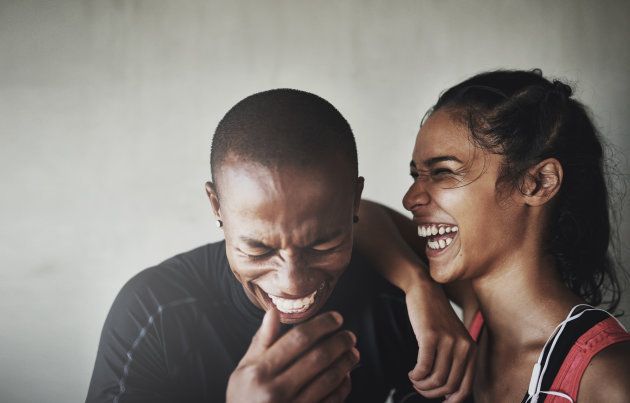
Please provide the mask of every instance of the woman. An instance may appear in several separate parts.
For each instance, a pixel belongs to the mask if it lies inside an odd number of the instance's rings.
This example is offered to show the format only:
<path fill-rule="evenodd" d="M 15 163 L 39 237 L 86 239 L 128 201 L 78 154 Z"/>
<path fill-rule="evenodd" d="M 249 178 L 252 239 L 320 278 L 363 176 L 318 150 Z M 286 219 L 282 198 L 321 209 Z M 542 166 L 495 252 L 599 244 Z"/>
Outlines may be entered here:
<path fill-rule="evenodd" d="M 573 98 L 571 87 L 559 81 L 549 81 L 536 71 L 499 71 L 480 74 L 462 82 L 443 93 L 424 121 L 417 137 L 410 166 L 413 182 L 403 200 L 404 207 L 411 212 L 420 237 L 426 241 L 426 253 L 432 278 L 443 284 L 467 285 L 472 292 L 461 294 L 459 299 L 464 311 L 464 320 L 478 344 L 473 395 L 476 402 L 547 402 L 590 401 L 626 402 L 630 393 L 630 336 L 617 321 L 606 312 L 592 307 L 601 304 L 605 295 L 611 297 L 607 310 L 614 311 L 619 301 L 619 287 L 615 274 L 615 264 L 608 252 L 611 232 L 602 145 L 584 106 Z M 428 390 L 427 380 L 409 374 L 418 391 Z"/>

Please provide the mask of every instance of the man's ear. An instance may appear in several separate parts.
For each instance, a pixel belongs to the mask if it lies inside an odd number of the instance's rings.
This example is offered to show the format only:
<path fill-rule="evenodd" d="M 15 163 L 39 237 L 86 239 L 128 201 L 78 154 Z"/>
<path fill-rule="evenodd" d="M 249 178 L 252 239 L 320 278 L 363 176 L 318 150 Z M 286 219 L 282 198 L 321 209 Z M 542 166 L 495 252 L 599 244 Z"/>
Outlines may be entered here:
<path fill-rule="evenodd" d="M 531 167 L 526 173 L 521 187 L 521 191 L 525 204 L 532 206 L 540 206 L 550 201 L 559 191 L 563 180 L 563 171 L 562 166 L 558 160 L 554 158 L 548 158 Z"/>
<path fill-rule="evenodd" d="M 360 201 L 361 203 L 362 192 L 364 188 L 364 183 L 365 181 L 363 177 L 359 176 L 356 181 L 355 183 L 354 198 L 354 215 L 357 216 L 359 211 Z"/>
<path fill-rule="evenodd" d="M 219 219 L 221 218 L 220 211 L 220 205 L 217 191 L 216 190 L 216 185 L 210 181 L 205 183 L 205 187 L 206 193 L 211 205 L 212 210 L 216 218 Z"/>

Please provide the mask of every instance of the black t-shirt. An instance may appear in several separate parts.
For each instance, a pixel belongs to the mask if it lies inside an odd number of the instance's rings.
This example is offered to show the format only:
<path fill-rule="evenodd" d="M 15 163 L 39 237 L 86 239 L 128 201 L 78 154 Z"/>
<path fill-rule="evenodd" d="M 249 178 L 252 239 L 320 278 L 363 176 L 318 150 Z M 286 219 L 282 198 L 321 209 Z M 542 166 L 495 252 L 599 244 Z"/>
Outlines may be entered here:
<path fill-rule="evenodd" d="M 133 277 L 122 289 L 115 300 L 103 327 L 95 365 L 86 401 L 91 403 L 166 402 L 224 402 L 228 379 L 247 349 L 261 322 L 264 312 L 252 304 L 229 268 L 225 252 L 225 243 L 219 241 L 176 256 Z M 351 330 L 357 335 L 357 347 L 361 354 L 361 363 L 351 374 L 352 390 L 347 402 L 384 402 L 392 389 L 396 389 L 393 401 L 425 401 L 411 389 L 407 374 L 414 365 L 417 355 L 417 344 L 408 320 L 403 295 L 374 272 L 361 257 L 354 253 L 349 267 L 341 277 L 330 298 L 320 312 L 336 310 L 344 316 L 344 328 Z"/>

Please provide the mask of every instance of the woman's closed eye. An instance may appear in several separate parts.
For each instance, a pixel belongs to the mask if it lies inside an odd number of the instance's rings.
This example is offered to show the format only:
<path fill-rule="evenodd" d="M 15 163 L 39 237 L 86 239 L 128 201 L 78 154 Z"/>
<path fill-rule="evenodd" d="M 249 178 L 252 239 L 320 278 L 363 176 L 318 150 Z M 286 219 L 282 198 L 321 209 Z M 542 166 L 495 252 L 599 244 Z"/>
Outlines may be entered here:
<path fill-rule="evenodd" d="M 431 170 L 430 173 L 432 177 L 442 177 L 444 176 L 451 175 L 454 173 L 451 169 L 441 167 L 443 168 L 436 168 Z"/>
<path fill-rule="evenodd" d="M 426 171 L 411 171 L 410 176 L 415 180 L 422 178 L 435 178 L 439 179 L 447 176 L 454 175 L 454 173 L 451 169 L 447 168 L 437 168 Z"/>

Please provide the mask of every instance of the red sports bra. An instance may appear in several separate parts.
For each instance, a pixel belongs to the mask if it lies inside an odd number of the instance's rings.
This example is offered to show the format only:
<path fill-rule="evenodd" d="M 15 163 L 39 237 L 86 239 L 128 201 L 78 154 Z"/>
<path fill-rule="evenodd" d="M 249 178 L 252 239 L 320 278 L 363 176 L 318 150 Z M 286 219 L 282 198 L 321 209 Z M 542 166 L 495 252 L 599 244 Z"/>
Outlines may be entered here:
<path fill-rule="evenodd" d="M 580 305 L 588 308 L 583 310 L 587 312 L 568 326 L 558 340 L 557 347 L 553 352 L 543 351 L 551 355 L 549 359 L 549 364 L 542 381 L 544 387 L 540 390 L 559 392 L 568 396 L 576 402 L 581 379 L 589 363 L 594 356 L 608 346 L 621 342 L 630 341 L 630 334 L 621 326 L 617 320 L 604 311 L 585 305 Z M 484 321 L 482 314 L 478 310 L 468 330 L 472 338 L 477 342 L 483 327 Z M 568 399 L 558 396 L 541 394 L 540 399 L 546 403 L 566 403 Z M 523 401 L 528 401 L 529 395 L 526 395 Z"/>

